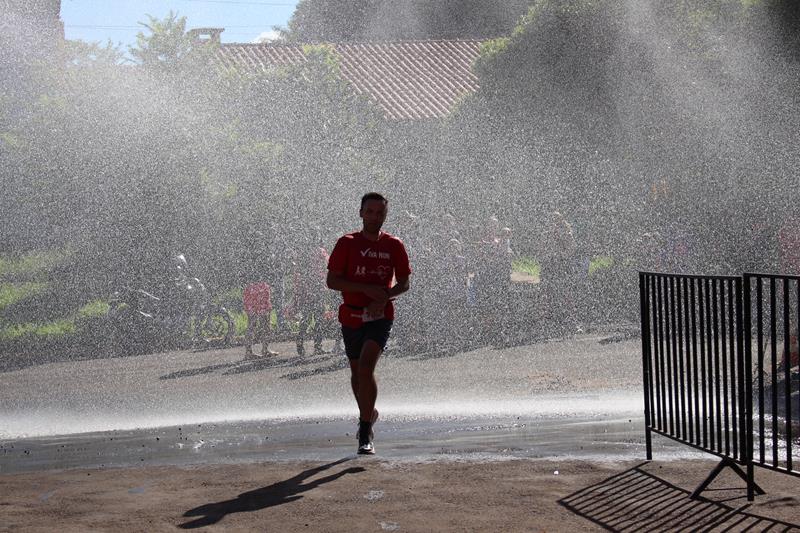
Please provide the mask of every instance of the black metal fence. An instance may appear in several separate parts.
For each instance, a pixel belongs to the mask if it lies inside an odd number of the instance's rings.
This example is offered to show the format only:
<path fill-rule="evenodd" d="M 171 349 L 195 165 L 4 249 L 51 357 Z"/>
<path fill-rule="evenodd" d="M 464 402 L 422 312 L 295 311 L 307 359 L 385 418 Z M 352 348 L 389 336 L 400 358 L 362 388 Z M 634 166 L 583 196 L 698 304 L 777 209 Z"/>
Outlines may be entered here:
<path fill-rule="evenodd" d="M 751 404 L 748 400 L 744 353 L 744 335 L 742 305 L 742 278 L 726 276 L 697 276 L 670 274 L 640 273 L 640 289 L 647 458 L 652 459 L 651 432 L 658 433 L 722 458 L 719 468 L 694 492 L 697 496 L 726 465 L 733 468 L 756 490 L 750 464 L 753 436 L 748 422 L 752 419 Z M 736 463 L 749 466 L 746 475 Z"/>
<path fill-rule="evenodd" d="M 697 497 L 726 465 L 747 481 L 749 499 L 762 490 L 754 482 L 754 465 L 800 476 L 800 447 L 797 443 L 800 432 L 800 379 L 798 345 L 800 334 L 800 277 L 745 273 L 742 277 L 685 275 L 640 272 L 640 289 L 644 393 L 647 458 L 652 459 L 651 433 L 657 433 L 720 457 L 721 463 L 693 493 Z"/>
<path fill-rule="evenodd" d="M 798 338 L 800 334 L 800 276 L 795 276 L 745 273 L 743 277 L 744 283 L 744 315 L 749 326 L 746 331 L 745 350 L 745 359 L 752 372 L 748 387 L 754 410 L 753 422 L 756 439 L 754 445 L 752 462 L 756 465 L 800 476 L 800 447 L 797 443 L 800 432 L 800 377 L 798 368 Z"/>

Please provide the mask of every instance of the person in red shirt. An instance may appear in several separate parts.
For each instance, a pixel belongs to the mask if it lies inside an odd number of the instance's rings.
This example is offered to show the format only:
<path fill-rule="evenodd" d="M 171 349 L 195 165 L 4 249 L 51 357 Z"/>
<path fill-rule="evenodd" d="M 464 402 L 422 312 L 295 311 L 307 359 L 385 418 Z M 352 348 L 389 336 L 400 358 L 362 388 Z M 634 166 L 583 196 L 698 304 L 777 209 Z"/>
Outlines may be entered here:
<path fill-rule="evenodd" d="M 339 320 L 342 325 L 342 335 L 351 370 L 351 384 L 359 409 L 358 454 L 375 454 L 372 426 L 377 418 L 375 406 L 377 395 L 377 385 L 374 373 L 377 362 L 387 343 L 394 318 L 393 299 L 409 290 L 410 265 L 403 241 L 381 230 L 388 212 L 388 199 L 377 193 L 368 193 L 362 197 L 359 215 L 363 222 L 363 230 L 344 235 L 337 242 L 330 256 L 328 266 L 327 287 L 343 293 L 343 302 L 339 309 Z"/>
<path fill-rule="evenodd" d="M 265 282 L 255 282 L 246 286 L 243 292 L 243 306 L 248 318 L 248 324 L 245 339 L 245 359 L 257 359 L 251 348 L 257 333 L 262 343 L 262 356 L 278 356 L 277 352 L 271 351 L 268 347 L 270 327 L 270 315 L 272 310 L 270 285 Z"/>

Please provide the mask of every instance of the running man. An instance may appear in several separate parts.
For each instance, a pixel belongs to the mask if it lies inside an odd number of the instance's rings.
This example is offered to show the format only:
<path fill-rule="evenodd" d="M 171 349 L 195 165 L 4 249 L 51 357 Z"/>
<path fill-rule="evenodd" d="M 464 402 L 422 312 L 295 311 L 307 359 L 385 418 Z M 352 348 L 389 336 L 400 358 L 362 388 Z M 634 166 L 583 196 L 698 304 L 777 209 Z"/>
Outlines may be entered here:
<path fill-rule="evenodd" d="M 328 262 L 327 287 L 343 293 L 343 303 L 339 309 L 339 320 L 342 325 L 342 335 L 351 370 L 351 384 L 359 409 L 358 454 L 375 454 L 372 426 L 377 419 L 376 401 L 377 395 L 377 385 L 374 373 L 377 362 L 387 343 L 394 318 L 393 299 L 408 290 L 411 271 L 407 253 L 401 240 L 381 230 L 388 212 L 388 200 L 381 195 L 373 192 L 362 196 L 359 215 L 363 222 L 363 230 L 344 235 L 338 240 Z"/>

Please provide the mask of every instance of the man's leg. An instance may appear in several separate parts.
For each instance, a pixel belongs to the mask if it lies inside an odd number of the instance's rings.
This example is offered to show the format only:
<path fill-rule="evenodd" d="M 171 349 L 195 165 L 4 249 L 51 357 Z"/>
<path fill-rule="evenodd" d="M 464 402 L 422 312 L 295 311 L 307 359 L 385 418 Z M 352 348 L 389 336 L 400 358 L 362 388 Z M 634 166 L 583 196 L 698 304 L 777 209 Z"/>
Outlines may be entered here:
<path fill-rule="evenodd" d="M 304 343 L 306 331 L 309 325 L 310 321 L 310 314 L 306 308 L 301 309 L 301 314 L 299 324 L 298 336 L 296 340 L 297 350 L 298 355 L 302 356 L 305 354 L 304 349 Z"/>
<path fill-rule="evenodd" d="M 257 317 L 253 314 L 247 313 L 248 323 L 245 335 L 245 357 L 249 358 L 253 357 L 252 346 L 253 344 L 256 325 L 255 322 Z"/>
<path fill-rule="evenodd" d="M 359 359 L 350 361 L 351 367 L 351 382 L 354 394 L 359 407 L 359 427 L 357 435 L 359 445 L 358 454 L 374 454 L 375 450 L 372 442 L 374 437 L 373 424 L 377 419 L 378 414 L 375 405 L 377 394 L 377 384 L 375 379 L 374 370 L 378 359 L 382 351 L 379 345 L 373 340 L 366 340 L 362 347 Z"/>
<path fill-rule="evenodd" d="M 276 336 L 280 336 L 284 329 L 285 325 L 284 308 L 283 301 L 284 292 L 283 281 L 281 277 L 277 277 L 269 284 L 272 288 L 271 295 L 271 302 L 276 315 Z"/>
<path fill-rule="evenodd" d="M 372 426 L 378 415 L 375 405 L 377 394 L 377 386 L 374 374 L 375 367 L 382 351 L 381 345 L 385 343 L 368 338 L 370 334 L 375 334 L 364 328 L 353 329 L 342 326 L 342 334 L 351 370 L 351 387 L 359 409 L 359 428 L 357 433 L 359 444 L 359 454 L 374 454 L 374 448 L 372 442 L 373 435 Z M 391 323 L 385 333 L 387 337 Z"/>
<path fill-rule="evenodd" d="M 374 373 L 375 368 L 382 351 L 378 343 L 373 340 L 366 340 L 363 345 L 360 357 L 358 361 L 357 378 L 357 384 L 358 388 L 356 397 L 359 407 L 361 421 L 370 422 L 372 418 L 377 396 L 377 384 Z"/>
<path fill-rule="evenodd" d="M 262 352 L 262 356 L 277 356 L 279 353 L 269 350 L 269 343 L 271 339 L 271 334 L 270 313 L 269 311 L 265 314 L 260 316 L 259 319 L 261 328 Z"/>
<path fill-rule="evenodd" d="M 349 362 L 351 370 L 351 387 L 355 398 L 358 405 L 358 399 L 359 381 L 358 377 L 359 369 L 359 359 L 349 359 Z M 360 412 L 360 403 L 359 405 L 359 414 Z"/>
<path fill-rule="evenodd" d="M 360 415 L 360 404 L 358 399 L 359 385 L 359 359 L 349 359 L 349 361 L 351 372 L 351 387 L 356 401 L 359 408 L 359 417 Z"/>
<path fill-rule="evenodd" d="M 366 341 L 361 351 L 361 355 L 359 359 L 350 359 L 350 386 L 353 390 L 353 395 L 358 405 L 358 412 L 360 420 L 367 420 L 371 421 L 374 416 L 375 406 L 375 401 L 378 395 L 378 385 L 375 379 L 375 368 L 382 351 L 375 341 Z M 367 383 L 365 394 L 361 394 L 361 385 L 365 380 Z M 362 365 L 365 355 L 367 359 L 371 359 L 370 363 Z M 363 402 L 358 398 L 366 398 L 370 399 Z M 363 413 L 367 413 L 366 418 Z M 369 402 L 368 406 L 365 402 Z"/>
<path fill-rule="evenodd" d="M 324 353 L 322 346 L 324 330 L 323 324 L 325 311 L 323 303 L 321 301 L 317 301 L 314 310 L 314 324 L 312 332 L 312 336 L 314 343 L 314 352 L 316 356 Z"/>

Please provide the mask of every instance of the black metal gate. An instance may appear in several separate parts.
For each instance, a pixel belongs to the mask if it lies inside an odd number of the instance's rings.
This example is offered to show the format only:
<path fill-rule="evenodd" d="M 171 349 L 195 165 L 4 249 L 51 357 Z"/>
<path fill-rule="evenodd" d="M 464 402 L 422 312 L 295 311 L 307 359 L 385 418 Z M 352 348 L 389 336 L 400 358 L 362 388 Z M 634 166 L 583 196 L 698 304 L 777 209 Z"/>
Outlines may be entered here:
<path fill-rule="evenodd" d="M 795 444 L 800 433 L 800 370 L 795 368 L 799 365 L 798 340 L 800 332 L 800 276 L 745 273 L 743 277 L 744 283 L 744 313 L 749 327 L 746 332 L 745 357 L 753 376 L 748 385 L 753 404 L 756 441 L 752 461 L 756 465 L 800 476 L 800 451 Z"/>
<path fill-rule="evenodd" d="M 748 483 L 748 495 L 760 490 L 754 483 L 751 456 L 753 436 L 751 428 L 753 406 L 747 391 L 749 380 L 744 355 L 744 340 L 742 290 L 742 278 L 727 276 L 699 276 L 642 272 L 640 276 L 640 290 L 647 459 L 652 459 L 651 432 L 657 433 L 720 457 L 721 461 L 717 467 L 691 496 L 697 497 L 725 466 L 730 467 Z M 747 467 L 746 474 L 739 465 Z"/>
<path fill-rule="evenodd" d="M 702 276 L 639 272 L 647 459 L 652 459 L 651 433 L 657 433 L 720 457 L 721 462 L 691 496 L 696 498 L 724 467 L 730 467 L 747 481 L 748 500 L 752 500 L 755 492 L 764 493 L 754 482 L 754 465 L 800 477 L 800 346 L 800 276 L 745 273 L 742 277 L 722 276 Z"/>

